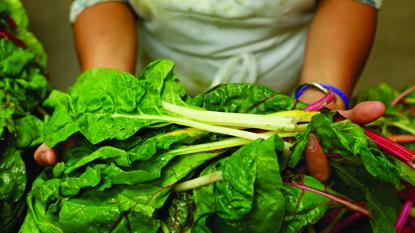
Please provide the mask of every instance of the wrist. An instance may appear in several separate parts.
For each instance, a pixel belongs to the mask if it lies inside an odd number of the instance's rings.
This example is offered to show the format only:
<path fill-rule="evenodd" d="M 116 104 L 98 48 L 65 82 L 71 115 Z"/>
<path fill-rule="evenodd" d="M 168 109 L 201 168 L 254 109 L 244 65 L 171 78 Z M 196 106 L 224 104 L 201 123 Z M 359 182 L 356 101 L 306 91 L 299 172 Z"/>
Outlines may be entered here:
<path fill-rule="evenodd" d="M 304 103 L 310 104 L 315 102 L 319 100 L 325 96 L 326 94 L 316 89 L 308 88 L 307 90 L 303 90 L 305 91 L 299 96 L 298 100 Z M 345 103 L 341 97 L 337 94 L 335 94 L 336 96 L 335 100 L 331 103 L 327 105 L 327 108 L 332 109 L 346 109 L 346 107 Z"/>
<path fill-rule="evenodd" d="M 335 100 L 330 104 L 326 107 L 333 109 L 345 109 L 349 108 L 349 103 L 347 95 L 343 91 L 337 87 L 328 84 L 322 83 L 311 82 L 305 83 L 300 85 L 296 91 L 295 96 L 299 100 L 306 103 L 313 103 L 319 100 L 325 96 L 330 90 L 335 93 Z"/>

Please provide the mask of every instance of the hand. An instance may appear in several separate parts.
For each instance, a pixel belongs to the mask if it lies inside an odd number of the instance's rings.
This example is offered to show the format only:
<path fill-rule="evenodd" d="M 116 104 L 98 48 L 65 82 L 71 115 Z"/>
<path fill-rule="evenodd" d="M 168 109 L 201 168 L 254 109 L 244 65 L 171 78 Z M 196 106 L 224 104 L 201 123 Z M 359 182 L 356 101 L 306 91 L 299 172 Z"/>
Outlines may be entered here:
<path fill-rule="evenodd" d="M 313 134 L 309 134 L 309 142 L 306 149 L 305 154 L 306 165 L 310 175 L 322 182 L 327 181 L 330 177 L 330 169 L 327 157 L 325 155 L 317 137 Z M 385 111 L 385 107 L 382 102 L 374 101 L 368 101 L 357 104 L 353 109 L 347 110 L 342 110 L 338 111 L 339 114 L 357 124 L 363 125 L 374 121 L 383 115 Z"/>
<path fill-rule="evenodd" d="M 34 158 L 37 163 L 42 166 L 50 166 L 54 165 L 57 161 L 57 151 L 52 148 L 51 148 L 45 144 L 41 144 L 35 151 L 34 154 Z"/>
<path fill-rule="evenodd" d="M 58 154 L 57 150 L 54 149 L 43 143 L 35 150 L 34 155 L 34 159 L 39 165 L 44 166 L 51 166 L 55 165 L 58 159 Z M 62 143 L 62 148 L 64 149 L 68 149 L 74 145 L 76 141 L 76 137 L 70 137 L 68 140 Z"/>

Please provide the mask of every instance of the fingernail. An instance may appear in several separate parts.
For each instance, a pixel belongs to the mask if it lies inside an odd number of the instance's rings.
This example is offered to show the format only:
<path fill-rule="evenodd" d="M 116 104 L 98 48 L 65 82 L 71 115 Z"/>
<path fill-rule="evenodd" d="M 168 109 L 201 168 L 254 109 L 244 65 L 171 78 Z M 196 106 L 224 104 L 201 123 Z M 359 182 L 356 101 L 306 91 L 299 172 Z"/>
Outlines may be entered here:
<path fill-rule="evenodd" d="M 48 160 L 47 157 L 47 153 L 44 151 L 42 151 L 39 156 L 40 160 L 42 164 L 46 164 Z"/>
<path fill-rule="evenodd" d="M 317 142 L 316 137 L 313 135 L 309 135 L 309 140 L 307 146 L 307 148 L 311 150 L 315 150 L 315 149 Z"/>
<path fill-rule="evenodd" d="M 349 118 L 351 114 L 351 110 L 338 110 L 338 112 L 337 110 L 338 114 L 342 115 L 341 116 L 345 118 Z"/>

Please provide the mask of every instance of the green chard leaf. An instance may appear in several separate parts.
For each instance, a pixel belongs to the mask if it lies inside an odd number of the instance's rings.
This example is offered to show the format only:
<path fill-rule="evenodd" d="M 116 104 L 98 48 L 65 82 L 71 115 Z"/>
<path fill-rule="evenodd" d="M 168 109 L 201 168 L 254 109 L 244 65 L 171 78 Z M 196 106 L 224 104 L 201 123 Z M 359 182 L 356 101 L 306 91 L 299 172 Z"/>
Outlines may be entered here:
<path fill-rule="evenodd" d="M 36 145 L 38 145 L 42 142 L 43 128 L 43 122 L 39 119 L 33 115 L 29 115 L 25 117 L 18 119 L 15 121 L 16 127 L 16 147 L 21 148 L 25 148 L 32 147 Z"/>
<path fill-rule="evenodd" d="M 28 158 L 33 155 L 31 149 L 42 142 L 42 130 L 43 126 L 42 117 L 41 105 L 50 90 L 44 75 L 46 63 L 46 56 L 41 45 L 31 33 L 27 30 L 28 20 L 25 10 L 19 0 L 5 0 L 0 2 L 0 27 L 1 31 L 0 42 L 0 232 L 16 232 L 21 224 L 22 217 L 25 213 L 26 209 L 25 201 L 26 187 L 30 187 L 30 182 L 37 173 L 31 170 L 34 166 L 30 163 L 26 167 L 22 158 Z"/>
<path fill-rule="evenodd" d="M 138 138 L 139 143 L 131 143 L 136 151 L 136 146 L 141 144 L 145 145 L 145 141 L 155 142 L 154 151 L 148 156 L 147 160 L 134 162 L 130 161 L 130 152 L 121 149 L 109 146 L 98 147 L 95 151 L 91 144 L 80 142 L 64 154 L 64 162 L 60 162 L 51 170 L 45 170 L 34 183 L 28 198 L 30 210 L 22 227 L 22 232 L 27 232 L 31 227 L 43 232 L 49 225 L 50 230 L 56 230 L 56 232 L 78 232 L 84 230 L 91 232 L 113 231 L 118 232 L 155 232 L 159 229 L 160 223 L 154 216 L 157 210 L 163 207 L 169 196 L 174 185 L 203 163 L 220 155 L 222 152 L 205 152 L 182 155 L 178 153 L 169 153 L 170 145 L 181 145 L 181 140 L 187 141 L 191 136 L 200 137 L 199 133 L 195 134 L 190 130 L 175 130 L 146 138 L 145 140 Z M 153 156 L 157 151 L 166 151 L 164 155 Z M 96 211 L 100 212 L 92 218 L 86 217 Z M 184 137 L 187 132 L 188 136 Z"/>
<path fill-rule="evenodd" d="M 348 120 L 333 123 L 331 118 L 321 114 L 313 116 L 313 118 L 309 125 L 309 129 L 297 137 L 299 142 L 294 149 L 294 151 L 288 163 L 290 167 L 295 167 L 299 160 L 298 158 L 303 152 L 307 143 L 306 142 L 309 133 L 313 133 L 316 134 L 324 150 L 325 154 L 340 155 L 337 160 L 341 160 L 345 163 L 352 163 L 357 165 L 362 164 L 371 175 L 380 179 L 381 180 L 392 183 L 398 186 L 400 182 L 399 171 L 396 167 L 377 147 L 365 134 L 362 128 Z"/>
<path fill-rule="evenodd" d="M 26 169 L 24 163 L 18 150 L 11 148 L 9 148 L 4 155 L 0 155 L 0 201 L 6 201 L 4 200 L 14 201 L 18 201 L 22 196 L 25 190 L 26 180 Z"/>
<path fill-rule="evenodd" d="M 75 85 L 70 89 L 68 94 L 61 93 L 57 93 L 51 96 L 46 102 L 48 106 L 57 110 L 49 120 L 46 126 L 46 133 L 53 136 L 46 137 L 46 143 L 51 147 L 64 140 L 75 132 L 80 131 L 88 140 L 94 144 L 110 139 L 125 140 L 133 135 L 142 128 L 150 126 L 164 121 L 156 118 L 159 116 L 168 115 L 161 106 L 164 87 L 168 90 L 182 90 L 172 73 L 173 65 L 172 61 L 157 61 L 150 64 L 139 80 L 127 73 L 122 73 L 115 70 L 107 69 L 100 69 L 90 70 L 82 74 Z M 184 92 L 180 93 L 171 91 L 164 95 L 166 99 L 170 99 L 178 100 Z"/>
<path fill-rule="evenodd" d="M 226 112 L 250 113 L 263 114 L 287 110 L 292 110 L 295 104 L 295 99 L 286 95 L 280 94 L 266 87 L 254 84 L 244 83 L 242 84 L 232 84 L 220 85 L 205 93 L 195 97 L 191 100 L 191 104 L 208 110 Z M 306 105 L 298 103 L 298 108 L 300 108 Z"/>
<path fill-rule="evenodd" d="M 194 205 L 193 201 L 191 196 L 186 193 L 182 192 L 175 195 L 168 207 L 166 216 L 164 218 L 164 222 L 170 233 L 179 233 L 183 232 L 189 228 L 192 222 L 192 217 Z"/>
<path fill-rule="evenodd" d="M 193 195 L 196 207 L 195 212 L 195 221 L 192 227 L 192 232 L 240 232 L 278 232 L 284 215 L 285 203 L 285 199 L 280 189 L 282 189 L 282 180 L 279 172 L 277 156 L 275 150 L 282 151 L 282 142 L 273 137 L 265 141 L 259 140 L 244 146 L 234 153 L 229 157 L 207 167 L 200 175 L 205 175 L 220 170 L 223 172 L 223 180 L 198 188 L 193 191 Z M 212 229 L 210 230 L 208 222 L 211 222 Z"/>
<path fill-rule="evenodd" d="M 292 233 L 299 232 L 301 229 L 310 224 L 314 224 L 323 217 L 327 210 L 336 206 L 336 204 L 329 199 L 319 194 L 309 191 L 305 191 L 299 188 L 290 186 L 288 185 L 284 185 L 283 193 L 286 199 L 287 206 L 286 209 L 286 213 L 283 224 L 281 232 L 288 233 Z M 301 184 L 320 190 L 327 191 L 326 187 L 321 183 L 317 180 L 309 176 L 304 176 L 301 180 Z"/>
<path fill-rule="evenodd" d="M 333 162 L 332 164 L 334 172 L 334 178 L 338 187 L 339 191 L 346 194 L 357 201 L 366 201 L 368 208 L 374 213 L 373 217 L 370 221 L 373 233 L 388 232 L 395 232 L 395 222 L 397 218 L 400 207 L 400 204 L 396 189 L 389 183 L 376 179 L 361 167 L 349 166 Z"/>

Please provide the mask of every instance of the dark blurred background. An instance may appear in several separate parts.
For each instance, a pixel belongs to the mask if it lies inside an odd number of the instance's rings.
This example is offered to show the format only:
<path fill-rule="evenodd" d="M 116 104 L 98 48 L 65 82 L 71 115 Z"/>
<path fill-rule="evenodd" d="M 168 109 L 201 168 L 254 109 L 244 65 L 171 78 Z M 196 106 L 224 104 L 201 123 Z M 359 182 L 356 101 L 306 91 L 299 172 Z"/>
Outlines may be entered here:
<path fill-rule="evenodd" d="M 367 88 L 378 84 L 382 82 L 386 82 L 397 88 L 403 87 L 404 85 L 415 84 L 415 0 L 385 0 L 383 8 L 379 13 L 378 30 L 376 41 L 369 60 L 364 72 L 357 86 L 357 90 L 363 90 Z M 65 90 L 69 85 L 73 83 L 76 77 L 79 73 L 79 69 L 73 44 L 71 28 L 68 18 L 71 0 L 22 0 L 28 12 L 30 20 L 30 28 L 38 38 L 42 42 L 49 57 L 49 71 L 52 78 L 52 82 L 57 88 Z"/>

